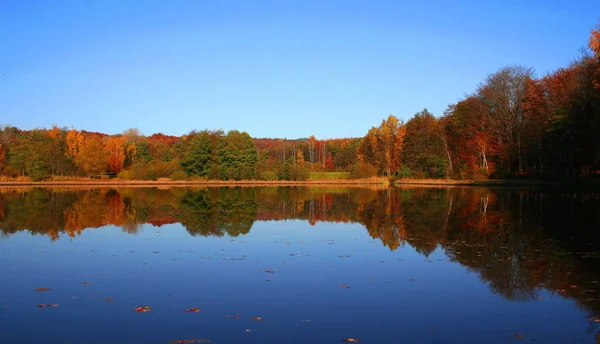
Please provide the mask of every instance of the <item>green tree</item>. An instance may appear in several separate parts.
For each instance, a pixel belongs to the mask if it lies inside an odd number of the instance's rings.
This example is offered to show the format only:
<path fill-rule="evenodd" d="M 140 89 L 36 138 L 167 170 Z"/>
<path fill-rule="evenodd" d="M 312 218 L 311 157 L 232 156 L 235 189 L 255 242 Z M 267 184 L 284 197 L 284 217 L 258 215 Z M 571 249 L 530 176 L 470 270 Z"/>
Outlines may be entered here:
<path fill-rule="evenodd" d="M 186 139 L 188 142 L 187 149 L 185 149 L 181 163 L 182 166 L 188 175 L 193 175 L 214 178 L 214 166 L 217 162 L 217 144 L 222 135 L 222 131 L 217 131 L 211 132 L 207 130 L 204 130 L 200 132 L 191 132 Z"/>
<path fill-rule="evenodd" d="M 52 139 L 43 130 L 31 130 L 33 131 L 22 132 L 16 136 L 8 155 L 8 164 L 18 171 L 22 175 L 28 176 L 35 181 L 44 180 L 51 176 L 52 143 Z"/>
<path fill-rule="evenodd" d="M 221 178 L 226 179 L 233 179 L 237 180 L 244 179 L 251 179 L 255 178 L 258 161 L 258 157 L 256 147 L 250 135 L 244 132 L 240 132 L 236 130 L 228 131 L 226 136 L 221 137 L 219 143 L 218 156 L 218 160 L 220 164 L 220 170 Z"/>
<path fill-rule="evenodd" d="M 402 150 L 402 154 L 403 164 L 409 167 L 413 176 L 419 176 L 431 178 L 445 177 L 448 166 L 448 161 L 443 140 L 438 130 L 437 119 L 425 109 L 423 111 L 414 115 L 405 125 L 406 129 Z"/>

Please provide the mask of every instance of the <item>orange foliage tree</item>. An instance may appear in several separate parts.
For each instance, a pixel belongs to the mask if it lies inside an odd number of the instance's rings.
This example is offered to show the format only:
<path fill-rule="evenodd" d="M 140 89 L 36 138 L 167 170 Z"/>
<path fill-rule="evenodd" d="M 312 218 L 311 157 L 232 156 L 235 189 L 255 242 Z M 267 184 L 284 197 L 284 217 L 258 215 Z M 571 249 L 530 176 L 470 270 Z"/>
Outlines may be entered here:
<path fill-rule="evenodd" d="M 110 137 L 106 143 L 104 149 L 107 159 L 107 167 L 109 172 L 115 174 L 119 173 L 124 166 L 125 159 L 126 153 L 125 149 L 126 143 L 125 139 L 120 136 L 115 137 Z"/>

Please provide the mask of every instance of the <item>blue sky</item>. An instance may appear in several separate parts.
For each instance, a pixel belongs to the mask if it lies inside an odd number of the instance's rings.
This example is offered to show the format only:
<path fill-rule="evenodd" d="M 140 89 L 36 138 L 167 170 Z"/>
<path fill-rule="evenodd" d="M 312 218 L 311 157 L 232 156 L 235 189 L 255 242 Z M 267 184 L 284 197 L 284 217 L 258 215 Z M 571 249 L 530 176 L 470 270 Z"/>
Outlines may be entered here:
<path fill-rule="evenodd" d="M 318 138 L 363 136 L 371 126 L 377 126 L 389 113 L 406 120 L 425 107 L 439 117 L 447 106 L 473 91 L 486 76 L 504 65 L 521 64 L 534 68 L 538 76 L 567 65 L 577 57 L 600 18 L 600 1 L 558 1 L 546 0 L 514 1 L 424 1 L 282 0 L 278 1 L 142 0 L 0 0 L 0 123 L 27 129 L 56 125 L 114 134 L 135 126 L 148 135 L 157 132 L 179 136 L 193 129 L 238 129 L 256 137 L 307 137 L 314 134 Z"/>

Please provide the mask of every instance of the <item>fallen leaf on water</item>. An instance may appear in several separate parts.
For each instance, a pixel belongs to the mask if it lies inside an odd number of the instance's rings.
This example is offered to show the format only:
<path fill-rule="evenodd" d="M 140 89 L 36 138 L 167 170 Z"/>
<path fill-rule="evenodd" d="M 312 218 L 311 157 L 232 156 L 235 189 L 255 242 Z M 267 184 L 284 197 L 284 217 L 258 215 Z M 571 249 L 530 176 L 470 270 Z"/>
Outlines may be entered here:
<path fill-rule="evenodd" d="M 340 288 L 344 288 L 348 289 L 351 287 L 347 284 L 340 284 Z"/>
<path fill-rule="evenodd" d="M 265 270 L 266 273 L 275 273 L 275 270 Z"/>
<path fill-rule="evenodd" d="M 352 343 L 356 343 L 360 342 L 360 339 L 356 338 L 355 338 L 349 337 L 351 338 L 346 338 L 341 341 L 343 342 Z"/>
<path fill-rule="evenodd" d="M 232 319 L 240 319 L 240 316 L 236 315 L 232 317 L 234 318 Z"/>
<path fill-rule="evenodd" d="M 35 291 L 49 291 L 52 289 L 48 288 L 36 288 Z"/>
<path fill-rule="evenodd" d="M 173 340 L 169 341 L 169 343 L 167 344 L 179 344 L 198 343 L 208 343 L 212 342 L 208 339 L 207 339 L 201 338 L 203 339 L 191 339 Z"/>
<path fill-rule="evenodd" d="M 158 254 L 160 252 L 158 251 L 153 251 L 152 253 L 154 254 Z"/>
<path fill-rule="evenodd" d="M 113 302 L 113 299 L 112 298 L 108 298 L 107 301 L 108 302 Z"/>
<path fill-rule="evenodd" d="M 313 320 L 309 319 L 302 319 L 299 321 L 304 322 L 310 322 Z"/>
<path fill-rule="evenodd" d="M 591 322 L 593 322 L 600 323 L 600 318 L 594 317 L 592 317 L 587 319 Z"/>
<path fill-rule="evenodd" d="M 251 318 L 250 319 L 250 320 L 257 321 L 262 321 L 262 318 L 260 317 L 253 317 Z"/>
<path fill-rule="evenodd" d="M 536 297 L 539 299 L 542 299 L 544 297 L 540 295 Z"/>
<path fill-rule="evenodd" d="M 201 311 L 197 308 L 193 307 L 194 308 L 185 309 L 184 312 L 199 312 Z"/>
<path fill-rule="evenodd" d="M 82 286 L 86 286 L 92 283 L 93 282 L 82 282 Z"/>
<path fill-rule="evenodd" d="M 511 337 L 521 339 L 525 337 L 525 335 L 521 334 L 511 334 Z"/>
<path fill-rule="evenodd" d="M 148 312 L 152 309 L 148 306 L 142 306 L 134 308 L 135 311 L 139 313 L 140 312 Z"/>
<path fill-rule="evenodd" d="M 252 331 L 250 329 L 246 329 L 246 330 L 244 331 L 248 333 Z"/>
<path fill-rule="evenodd" d="M 36 306 L 40 308 L 53 307 L 57 307 L 60 305 L 58 304 L 39 304 Z"/>

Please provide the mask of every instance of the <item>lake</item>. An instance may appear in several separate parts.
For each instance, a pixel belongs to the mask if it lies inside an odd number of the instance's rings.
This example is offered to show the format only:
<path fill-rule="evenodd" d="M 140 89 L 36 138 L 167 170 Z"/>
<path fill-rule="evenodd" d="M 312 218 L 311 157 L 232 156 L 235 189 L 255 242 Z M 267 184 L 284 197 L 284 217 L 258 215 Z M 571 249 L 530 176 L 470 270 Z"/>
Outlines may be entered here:
<path fill-rule="evenodd" d="M 399 188 L 235 187 L 231 188 L 0 188 L 0 343 L 188 343 L 197 342 L 228 343 L 462 343 L 597 343 L 600 329 L 600 192 L 559 189 L 463 188 Z"/>

